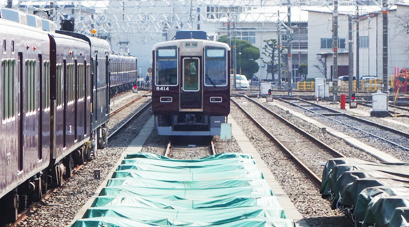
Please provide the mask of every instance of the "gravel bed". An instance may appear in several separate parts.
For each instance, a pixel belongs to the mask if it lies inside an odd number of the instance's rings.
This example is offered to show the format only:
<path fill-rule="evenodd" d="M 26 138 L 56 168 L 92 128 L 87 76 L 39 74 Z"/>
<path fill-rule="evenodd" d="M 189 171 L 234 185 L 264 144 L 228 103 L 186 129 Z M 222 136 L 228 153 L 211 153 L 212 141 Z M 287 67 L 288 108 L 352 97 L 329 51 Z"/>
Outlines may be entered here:
<path fill-rule="evenodd" d="M 231 116 L 235 119 L 246 135 L 255 147 L 268 167 L 289 197 L 299 211 L 310 226 L 332 226 L 336 227 L 353 226 L 351 220 L 338 210 L 332 210 L 329 201 L 322 199 L 318 189 L 315 186 L 304 174 L 300 172 L 289 158 L 285 156 L 275 144 L 268 139 L 233 103 L 231 106 Z M 314 153 L 309 153 L 312 159 L 314 159 Z"/>
<path fill-rule="evenodd" d="M 276 106 L 271 103 L 265 102 L 265 99 L 255 99 L 262 104 L 270 110 L 284 118 L 297 126 L 325 143 L 332 148 L 343 154 L 347 157 L 351 157 L 370 161 L 379 162 L 380 160 L 373 156 L 365 152 L 346 143 L 344 140 L 330 134 L 313 124 L 310 123 L 298 117 L 291 114 Z M 325 162 L 328 160 L 319 160 Z"/>
<path fill-rule="evenodd" d="M 318 176 L 321 176 L 323 171 L 324 167 L 320 165 L 320 162 L 326 162 L 326 160 L 333 158 L 328 152 L 317 144 L 313 142 L 308 138 L 289 126 L 266 111 L 262 109 L 254 103 L 244 98 L 234 98 L 234 100 L 254 118 L 276 138 L 281 142 L 295 155 Z M 312 152 L 312 149 L 314 152 L 314 159 L 311 159 L 311 156 L 308 155 L 308 152 Z"/>
<path fill-rule="evenodd" d="M 391 145 L 391 144 L 368 135 L 367 133 L 363 133 L 346 126 L 339 124 L 334 124 L 334 122 L 331 118 L 327 117 L 319 116 L 313 113 L 308 112 L 298 107 L 293 106 L 289 104 L 275 100 L 275 102 L 279 102 L 282 105 L 301 113 L 303 113 L 307 116 L 316 120 L 326 125 L 347 135 L 353 135 L 357 139 L 368 145 L 378 149 L 404 162 L 409 162 L 409 156 L 407 151 L 398 147 Z M 384 131 L 378 128 L 377 130 L 379 130 L 381 134 Z"/>
<path fill-rule="evenodd" d="M 331 104 L 331 102 L 319 102 L 320 105 L 339 111 L 342 111 L 346 113 L 351 115 L 358 116 L 363 119 L 369 120 L 379 124 L 387 126 L 404 132 L 409 133 L 409 118 L 405 117 L 389 117 L 381 118 L 366 116 L 359 115 L 355 111 L 351 110 L 348 108 L 344 110 L 340 110 L 340 104 Z M 358 104 L 356 110 L 365 112 L 369 114 L 371 109 L 371 107 L 364 106 Z M 396 109 L 396 111 L 405 114 L 409 115 L 409 111 L 404 112 L 398 109 Z M 406 126 L 401 125 L 399 124 L 393 123 L 394 121 L 406 124 Z M 391 107 L 388 110 L 395 111 L 395 108 Z"/>
<path fill-rule="evenodd" d="M 66 181 L 62 187 L 55 189 L 50 198 L 46 200 L 39 208 L 18 226 L 48 226 L 53 227 L 69 225 L 77 213 L 90 198 L 95 195 L 96 190 L 117 162 L 126 147 L 140 131 L 148 119 L 152 116 L 151 111 L 145 111 L 138 119 L 130 124 L 121 134 L 110 139 L 108 148 L 102 150 L 98 150 L 97 156 L 91 161 L 85 164 L 81 170 L 71 178 Z M 94 179 L 94 170 L 100 169 L 101 180 Z M 121 116 L 114 116 L 108 125 L 112 125 L 114 121 L 121 121 L 116 119 Z M 135 105 L 131 111 L 127 108 L 129 112 L 135 112 Z M 131 136 L 123 136 L 125 135 L 133 135 Z"/>
<path fill-rule="evenodd" d="M 170 136 L 159 136 L 156 130 L 153 130 L 144 145 L 141 152 L 148 152 L 157 154 L 164 155 L 167 145 L 170 140 Z M 217 153 L 242 153 L 242 151 L 234 137 L 229 141 L 221 140 L 219 136 L 215 136 L 213 139 L 214 145 Z M 174 156 L 174 158 L 185 159 L 195 159 L 207 156 L 209 151 L 207 147 L 203 148 L 204 147 L 196 147 L 191 149 L 192 152 L 185 152 L 182 156 L 180 152 Z M 189 141 L 189 137 L 186 137 L 187 144 Z"/>

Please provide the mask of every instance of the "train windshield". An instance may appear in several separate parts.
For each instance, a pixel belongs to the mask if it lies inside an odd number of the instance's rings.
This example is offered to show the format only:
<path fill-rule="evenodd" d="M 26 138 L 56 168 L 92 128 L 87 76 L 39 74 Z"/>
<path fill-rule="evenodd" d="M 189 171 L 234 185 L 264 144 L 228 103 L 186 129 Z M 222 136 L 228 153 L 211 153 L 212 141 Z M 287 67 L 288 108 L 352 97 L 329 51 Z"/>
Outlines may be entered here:
<path fill-rule="evenodd" d="M 177 85 L 177 47 L 175 46 L 170 46 L 168 47 L 158 48 L 156 52 L 156 64 L 155 81 L 156 85 Z"/>
<path fill-rule="evenodd" d="M 227 58 L 226 51 L 224 48 L 214 47 L 207 47 L 209 46 L 205 47 L 205 71 L 204 69 L 205 77 L 205 85 L 208 86 L 226 86 L 227 84 Z"/>

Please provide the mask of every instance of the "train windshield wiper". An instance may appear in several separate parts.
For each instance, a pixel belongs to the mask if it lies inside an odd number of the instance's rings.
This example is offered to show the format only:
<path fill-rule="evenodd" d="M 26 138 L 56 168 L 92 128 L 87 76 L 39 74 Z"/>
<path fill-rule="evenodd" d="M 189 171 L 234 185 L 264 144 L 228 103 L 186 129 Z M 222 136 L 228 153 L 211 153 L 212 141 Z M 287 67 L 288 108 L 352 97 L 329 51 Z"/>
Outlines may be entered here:
<path fill-rule="evenodd" d="M 209 74 L 205 74 L 205 77 L 212 83 L 215 88 L 216 86 L 216 85 L 212 79 L 207 75 Z"/>

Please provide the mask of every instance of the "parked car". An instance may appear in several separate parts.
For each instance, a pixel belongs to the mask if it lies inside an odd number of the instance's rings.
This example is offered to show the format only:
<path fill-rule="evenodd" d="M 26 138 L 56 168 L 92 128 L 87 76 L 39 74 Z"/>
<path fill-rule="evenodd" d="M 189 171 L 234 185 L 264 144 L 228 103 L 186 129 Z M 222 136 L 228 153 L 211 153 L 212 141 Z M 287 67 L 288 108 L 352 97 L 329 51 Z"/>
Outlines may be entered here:
<path fill-rule="evenodd" d="M 236 75 L 236 89 L 248 89 L 249 87 L 249 83 L 245 75 L 237 74 Z M 231 79 L 233 84 L 233 82 L 234 74 L 231 74 Z"/>
<path fill-rule="evenodd" d="M 368 81 L 372 79 L 372 80 L 377 79 L 378 79 L 376 76 L 372 75 L 365 75 L 361 77 L 361 80 Z"/>
<path fill-rule="evenodd" d="M 340 76 L 338 77 L 338 81 L 349 81 L 349 76 L 347 75 L 343 75 L 345 76 Z M 357 77 L 353 76 L 353 80 L 356 80 L 356 78 Z"/>

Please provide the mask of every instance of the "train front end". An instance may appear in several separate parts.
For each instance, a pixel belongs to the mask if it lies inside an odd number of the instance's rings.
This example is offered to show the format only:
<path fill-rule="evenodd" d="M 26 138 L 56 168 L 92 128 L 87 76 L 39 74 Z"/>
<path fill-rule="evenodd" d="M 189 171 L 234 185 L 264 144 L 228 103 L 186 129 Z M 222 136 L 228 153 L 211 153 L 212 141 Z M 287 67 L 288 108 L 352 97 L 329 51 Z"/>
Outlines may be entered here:
<path fill-rule="evenodd" d="M 227 44 L 218 42 L 198 39 L 180 39 L 156 44 L 153 48 L 153 64 L 152 107 L 153 113 L 155 116 L 155 123 L 159 135 L 178 136 L 209 136 L 220 135 L 221 124 L 227 122 L 227 117 L 230 111 L 230 82 L 228 78 L 230 68 L 229 63 L 230 50 Z"/>

